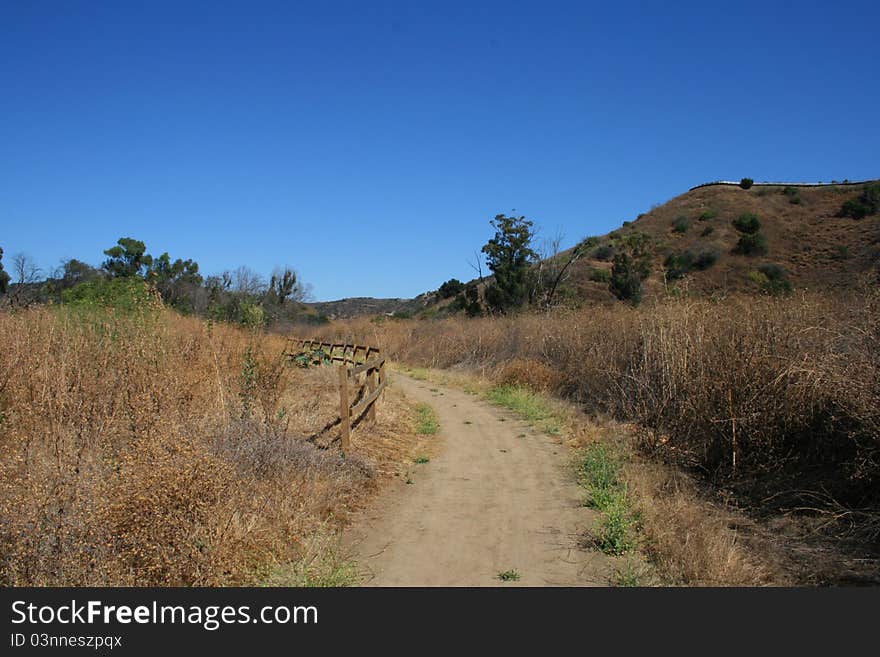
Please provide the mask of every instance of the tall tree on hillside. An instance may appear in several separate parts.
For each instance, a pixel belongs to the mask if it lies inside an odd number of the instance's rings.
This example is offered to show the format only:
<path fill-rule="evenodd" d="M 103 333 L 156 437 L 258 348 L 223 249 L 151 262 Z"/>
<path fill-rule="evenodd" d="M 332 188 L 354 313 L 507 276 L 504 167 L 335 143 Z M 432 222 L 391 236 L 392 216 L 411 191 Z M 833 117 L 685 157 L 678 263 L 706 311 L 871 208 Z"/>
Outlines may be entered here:
<path fill-rule="evenodd" d="M 515 217 L 499 214 L 490 223 L 495 230 L 495 235 L 481 250 L 486 255 L 487 265 L 494 275 L 494 280 L 486 289 L 486 301 L 491 309 L 502 312 L 521 306 L 529 300 L 531 288 L 529 279 L 531 267 L 538 255 L 531 247 L 533 236 L 533 222 L 523 216 Z"/>
<path fill-rule="evenodd" d="M 122 277 L 145 276 L 153 261 L 152 257 L 146 253 L 146 247 L 144 242 L 127 237 L 118 239 L 117 245 L 103 252 L 109 258 L 101 265 L 112 277 Z"/>
<path fill-rule="evenodd" d="M 5 294 L 8 288 L 10 277 L 8 273 L 4 270 L 2 262 L 3 252 L 2 246 L 0 248 L 0 294 Z"/>

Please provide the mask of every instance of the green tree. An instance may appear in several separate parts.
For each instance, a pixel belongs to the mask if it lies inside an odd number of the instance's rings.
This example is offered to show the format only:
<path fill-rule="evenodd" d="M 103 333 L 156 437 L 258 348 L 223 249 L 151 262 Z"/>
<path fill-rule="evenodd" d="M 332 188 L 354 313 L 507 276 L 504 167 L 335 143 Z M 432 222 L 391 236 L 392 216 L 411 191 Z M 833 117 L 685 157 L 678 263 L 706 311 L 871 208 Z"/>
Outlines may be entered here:
<path fill-rule="evenodd" d="M 531 266 L 538 256 L 531 247 L 533 237 L 532 222 L 524 217 L 510 217 L 500 213 L 490 223 L 495 229 L 495 236 L 481 249 L 486 256 L 487 265 L 494 274 L 494 281 L 486 289 L 486 301 L 491 309 L 502 312 L 521 306 L 528 301 L 532 287 L 529 280 Z"/>
<path fill-rule="evenodd" d="M 10 277 L 8 273 L 4 269 L 2 264 L 3 250 L 4 249 L 0 248 L 0 294 L 5 294 L 8 288 Z"/>
<path fill-rule="evenodd" d="M 101 266 L 113 277 L 145 276 L 153 262 L 152 257 L 146 253 L 146 247 L 144 242 L 126 237 L 118 239 L 117 245 L 103 252 L 109 257 Z"/>
<path fill-rule="evenodd" d="M 458 279 L 452 278 L 442 284 L 438 290 L 438 294 L 440 298 L 445 299 L 456 296 L 464 290 L 464 284 L 460 281 Z"/>
<path fill-rule="evenodd" d="M 99 270 L 81 261 L 75 259 L 71 259 L 63 262 L 62 279 L 62 287 L 67 288 L 72 287 L 80 283 L 92 281 L 99 279 L 102 275 Z"/>
<path fill-rule="evenodd" d="M 146 272 L 146 279 L 155 286 L 165 302 L 181 310 L 187 311 L 193 310 L 195 296 L 201 287 L 203 282 L 198 263 L 190 259 L 177 259 L 172 262 L 170 255 L 166 252 L 160 256 L 153 259 Z"/>
<path fill-rule="evenodd" d="M 276 269 L 271 276 L 269 285 L 268 294 L 270 300 L 279 305 L 283 305 L 288 300 L 302 300 L 306 291 L 301 284 L 295 271 L 292 268 Z"/>
<path fill-rule="evenodd" d="M 479 316 L 482 312 L 482 308 L 479 298 L 479 292 L 476 284 L 470 283 L 455 298 L 450 306 L 455 310 L 464 310 L 469 317 L 474 317 Z"/>

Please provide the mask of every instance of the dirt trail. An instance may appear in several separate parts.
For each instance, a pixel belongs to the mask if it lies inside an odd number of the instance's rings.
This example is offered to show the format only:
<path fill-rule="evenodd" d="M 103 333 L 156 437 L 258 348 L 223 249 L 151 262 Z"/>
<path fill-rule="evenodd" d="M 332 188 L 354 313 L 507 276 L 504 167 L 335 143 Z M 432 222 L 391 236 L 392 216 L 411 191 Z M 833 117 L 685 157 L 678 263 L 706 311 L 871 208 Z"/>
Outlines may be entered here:
<path fill-rule="evenodd" d="M 607 556 L 577 547 L 585 531 L 596 521 L 596 513 L 582 506 L 583 493 L 566 470 L 567 451 L 560 441 L 537 432 L 511 414 L 458 390 L 394 374 L 394 384 L 414 400 L 432 405 L 442 425 L 428 463 L 410 466 L 410 482 L 390 487 L 372 507 L 356 518 L 345 539 L 347 547 L 355 556 L 367 586 L 562 586 L 607 585 L 611 570 Z M 502 582 L 497 574 L 514 569 L 521 575 L 517 582 Z"/>

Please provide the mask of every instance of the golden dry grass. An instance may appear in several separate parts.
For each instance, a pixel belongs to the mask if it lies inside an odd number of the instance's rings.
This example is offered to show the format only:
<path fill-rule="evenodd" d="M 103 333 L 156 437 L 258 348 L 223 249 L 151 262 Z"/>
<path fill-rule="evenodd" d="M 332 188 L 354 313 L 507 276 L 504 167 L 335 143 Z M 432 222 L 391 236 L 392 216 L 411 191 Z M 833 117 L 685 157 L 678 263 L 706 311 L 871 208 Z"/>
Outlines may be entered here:
<path fill-rule="evenodd" d="M 836 296 L 806 293 L 786 298 L 733 297 L 722 300 L 674 300 L 638 308 L 620 305 L 538 315 L 426 321 L 348 321 L 332 325 L 333 337 L 366 340 L 384 347 L 392 357 L 413 366 L 458 371 L 470 372 L 496 383 L 523 385 L 570 400 L 590 416 L 602 416 L 639 427 L 630 440 L 636 455 L 625 475 L 640 501 L 651 550 L 670 581 L 704 584 L 791 583 L 788 575 L 767 564 L 779 561 L 772 555 L 751 555 L 740 532 L 750 524 L 736 508 L 725 506 L 725 498 L 759 513 L 782 514 L 853 539 L 865 550 L 880 536 L 880 520 L 876 511 L 880 478 L 880 294 L 875 286 Z M 706 490 L 725 490 L 724 496 L 705 495 Z"/>
<path fill-rule="evenodd" d="M 325 368 L 301 370 L 285 363 L 283 338 L 187 318 L 153 307 L 131 314 L 40 308 L 0 315 L 0 420 L 0 583 L 7 585 L 221 585 L 253 583 L 283 565 L 303 559 L 315 534 L 338 527 L 398 462 L 410 459 L 415 441 L 410 408 L 392 394 L 379 406 L 379 423 L 358 427 L 352 453 L 345 458 L 335 450 L 320 450 L 301 439 L 331 418 L 338 409 L 334 375 Z"/>

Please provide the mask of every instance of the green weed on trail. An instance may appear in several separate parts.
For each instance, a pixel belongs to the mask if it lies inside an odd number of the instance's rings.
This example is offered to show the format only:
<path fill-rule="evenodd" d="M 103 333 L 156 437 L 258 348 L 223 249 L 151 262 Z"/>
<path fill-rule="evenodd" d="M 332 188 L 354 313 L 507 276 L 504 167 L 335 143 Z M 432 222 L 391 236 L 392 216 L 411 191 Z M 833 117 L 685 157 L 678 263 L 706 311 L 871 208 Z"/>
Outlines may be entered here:
<path fill-rule="evenodd" d="M 417 415 L 416 420 L 416 432 L 423 435 L 432 435 L 437 433 L 440 427 L 439 422 L 433 408 L 426 404 L 420 404 L 416 410 Z"/>
<path fill-rule="evenodd" d="M 633 508 L 624 482 L 620 480 L 621 466 L 620 457 L 605 445 L 597 443 L 587 448 L 584 453 L 579 472 L 580 482 L 588 494 L 587 505 L 600 511 L 602 515 L 594 531 L 594 541 L 597 547 L 607 554 L 620 555 L 631 551 L 637 547 L 639 524 L 638 514 Z"/>
<path fill-rule="evenodd" d="M 490 389 L 486 395 L 488 400 L 495 404 L 512 410 L 521 416 L 527 421 L 550 435 L 559 435 L 562 430 L 562 420 L 548 399 L 541 395 L 521 386 L 505 385 Z"/>

